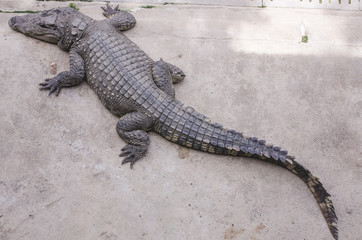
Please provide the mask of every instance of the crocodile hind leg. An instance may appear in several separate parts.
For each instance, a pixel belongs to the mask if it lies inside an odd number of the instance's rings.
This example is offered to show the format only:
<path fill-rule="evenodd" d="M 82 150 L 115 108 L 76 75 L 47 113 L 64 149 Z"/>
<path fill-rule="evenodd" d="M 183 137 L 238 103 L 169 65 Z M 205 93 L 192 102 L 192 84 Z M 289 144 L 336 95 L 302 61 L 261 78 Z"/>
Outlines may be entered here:
<path fill-rule="evenodd" d="M 134 27 L 136 23 L 136 21 L 133 15 L 125 11 L 120 10 L 118 9 L 119 5 L 118 5 L 113 9 L 107 2 L 106 7 L 100 7 L 104 10 L 103 15 L 108 18 L 111 24 L 112 25 L 121 31 L 125 31 L 130 29 Z"/>
<path fill-rule="evenodd" d="M 132 168 L 135 162 L 143 156 L 144 156 L 147 151 L 149 144 L 149 139 L 148 135 L 146 131 L 151 129 L 153 125 L 152 121 L 145 115 L 141 113 L 137 112 L 131 112 L 121 117 L 116 127 L 117 132 L 122 139 L 128 143 L 126 146 L 121 149 L 120 157 L 124 157 L 122 164 L 130 162 L 130 167 Z"/>
<path fill-rule="evenodd" d="M 169 63 L 165 62 L 161 59 L 159 61 L 155 62 L 152 68 L 152 73 L 154 81 L 158 88 L 159 88 L 174 98 L 175 98 L 175 90 L 173 84 L 173 83 L 177 83 L 183 80 L 185 76 L 181 69 Z"/>
<path fill-rule="evenodd" d="M 172 64 L 168 63 L 167 63 L 172 79 L 172 83 L 178 83 L 182 81 L 186 76 L 182 70 L 176 66 Z"/>

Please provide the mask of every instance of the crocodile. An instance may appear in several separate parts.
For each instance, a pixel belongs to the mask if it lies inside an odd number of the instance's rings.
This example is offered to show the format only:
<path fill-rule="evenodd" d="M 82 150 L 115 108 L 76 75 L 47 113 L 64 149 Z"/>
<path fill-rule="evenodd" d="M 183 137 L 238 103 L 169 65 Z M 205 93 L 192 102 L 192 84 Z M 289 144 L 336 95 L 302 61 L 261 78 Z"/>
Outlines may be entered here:
<path fill-rule="evenodd" d="M 338 239 L 337 218 L 331 197 L 317 177 L 299 163 L 285 150 L 254 137 L 247 137 L 243 133 L 225 128 L 220 124 L 213 122 L 207 117 L 179 101 L 175 97 L 174 85 L 184 79 L 185 75 L 181 69 L 174 65 L 163 60 L 154 61 L 122 32 L 135 27 L 136 21 L 131 13 L 114 8 L 107 4 L 103 9 L 104 20 L 97 21 L 71 8 L 60 8 L 47 10 L 39 13 L 11 17 L 8 23 L 11 28 L 28 36 L 47 42 L 56 44 L 63 50 L 69 52 L 70 60 L 70 70 L 59 73 L 55 77 L 46 79 L 41 84 L 40 90 L 49 90 L 49 95 L 54 93 L 57 97 L 63 87 L 69 87 L 77 85 L 84 81 L 94 90 L 106 108 L 120 118 L 116 126 L 117 133 L 127 144 L 121 150 L 120 157 L 124 157 L 121 164 L 130 163 L 131 169 L 135 162 L 146 154 L 149 144 L 148 131 L 154 131 L 170 141 L 189 148 L 215 154 L 254 158 L 270 162 L 287 169 L 304 181 L 313 194 L 320 208 L 334 239 Z"/>

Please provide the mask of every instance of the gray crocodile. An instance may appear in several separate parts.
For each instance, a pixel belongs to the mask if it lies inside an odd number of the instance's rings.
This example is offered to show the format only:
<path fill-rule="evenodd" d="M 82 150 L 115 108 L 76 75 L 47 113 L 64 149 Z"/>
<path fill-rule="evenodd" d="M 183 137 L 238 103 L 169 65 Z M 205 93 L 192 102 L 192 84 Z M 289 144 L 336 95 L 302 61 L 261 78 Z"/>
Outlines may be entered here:
<path fill-rule="evenodd" d="M 226 129 L 220 124 L 211 122 L 210 119 L 175 99 L 175 91 L 173 85 L 183 80 L 185 76 L 182 70 L 175 66 L 162 60 L 154 61 L 121 32 L 133 28 L 136 23 L 134 16 L 128 12 L 118 10 L 118 6 L 113 9 L 107 3 L 103 13 L 108 19 L 96 21 L 74 9 L 68 8 L 53 9 L 34 14 L 12 17 L 8 23 L 11 28 L 33 38 L 56 44 L 62 49 L 69 52 L 70 58 L 70 71 L 64 71 L 40 84 L 42 90 L 49 90 L 49 95 L 53 93 L 57 96 L 62 88 L 78 85 L 85 80 L 96 93 L 107 109 L 120 118 L 116 126 L 116 130 L 119 135 L 127 144 L 121 151 L 120 157 L 124 157 L 121 164 L 130 163 L 131 169 L 135 162 L 146 154 L 149 144 L 148 130 L 156 132 L 168 140 L 183 146 L 215 154 L 254 158 L 261 159 L 286 168 L 304 181 L 312 192 L 323 214 L 334 239 L 338 239 L 337 218 L 334 207 L 329 194 L 318 179 L 307 169 L 300 164 L 285 150 L 254 137 L 247 137 L 240 132 Z"/>

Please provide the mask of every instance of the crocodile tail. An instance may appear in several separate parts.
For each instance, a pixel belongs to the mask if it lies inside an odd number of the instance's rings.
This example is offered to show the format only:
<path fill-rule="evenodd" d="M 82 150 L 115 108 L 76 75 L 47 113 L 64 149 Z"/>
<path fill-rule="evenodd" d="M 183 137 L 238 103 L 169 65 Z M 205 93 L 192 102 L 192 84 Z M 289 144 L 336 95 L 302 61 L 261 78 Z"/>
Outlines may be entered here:
<path fill-rule="evenodd" d="M 266 145 L 264 140 L 259 140 L 255 138 L 242 137 L 242 143 L 240 146 L 240 150 L 237 155 L 250 157 L 257 158 L 279 165 L 287 169 L 296 175 L 306 183 L 310 190 L 313 194 L 320 208 L 327 223 L 331 233 L 336 240 L 338 239 L 337 218 L 333 204 L 329 194 L 323 186 L 319 179 L 313 175 L 310 171 L 294 160 L 294 157 L 290 156 L 286 150 L 281 150 L 281 148 L 276 146 L 270 145 Z"/>
<path fill-rule="evenodd" d="M 338 219 L 336 215 L 332 200 L 331 201 L 331 196 L 326 190 L 321 183 L 318 178 L 311 174 L 311 172 L 293 159 L 293 158 L 287 155 L 286 161 L 283 163 L 285 168 L 286 168 L 298 176 L 306 183 L 310 190 L 313 194 L 319 206 L 328 225 L 330 231 L 333 236 L 336 240 L 338 239 L 338 234 L 337 223 Z"/>
<path fill-rule="evenodd" d="M 263 140 L 253 137 L 245 137 L 242 133 L 232 130 L 228 130 L 222 127 L 222 125 L 215 123 L 211 123 L 210 119 L 199 113 L 190 107 L 182 106 L 184 105 L 176 100 L 170 103 L 166 103 L 163 110 L 153 115 L 158 120 L 154 126 L 154 130 L 167 139 L 180 145 L 207 152 L 217 154 L 250 157 L 264 160 L 283 167 L 294 173 L 305 182 L 315 197 L 323 214 L 334 239 L 338 240 L 337 218 L 330 195 L 325 189 L 317 177 L 313 176 L 310 171 L 294 160 L 294 157 L 290 156 L 286 150 L 283 150 L 279 147 L 268 144 Z"/>
<path fill-rule="evenodd" d="M 265 140 L 259 140 L 256 138 L 245 137 L 240 133 L 236 133 L 237 135 L 240 134 L 241 136 L 237 138 L 236 143 L 240 143 L 240 151 L 238 151 L 237 155 L 242 156 L 257 158 L 276 164 L 283 167 L 287 169 L 296 175 L 305 182 L 310 190 L 313 194 L 320 208 L 327 223 L 331 233 L 336 240 L 338 239 L 338 232 L 337 223 L 338 219 L 336 215 L 333 203 L 331 199 L 331 195 L 327 192 L 323 185 L 316 176 L 315 176 L 307 169 L 296 161 L 294 157 L 288 155 L 288 151 L 284 150 L 277 146 L 274 146 L 270 144 L 265 144 Z M 231 149 L 227 151 L 230 155 L 234 155 Z M 237 139 L 241 137 L 241 141 Z"/>
<path fill-rule="evenodd" d="M 313 194 L 321 210 L 326 221 L 330 231 L 334 238 L 336 240 L 338 239 L 337 218 L 331 197 L 317 177 L 314 176 L 310 171 L 294 160 L 294 157 L 290 156 L 286 150 L 281 150 L 281 148 L 273 145 L 265 144 L 265 140 L 259 140 L 256 138 L 242 137 L 243 140 L 241 141 L 240 150 L 237 155 L 242 156 L 257 158 L 276 164 L 283 167 L 287 169 L 296 175 L 305 182 L 310 190 Z"/>

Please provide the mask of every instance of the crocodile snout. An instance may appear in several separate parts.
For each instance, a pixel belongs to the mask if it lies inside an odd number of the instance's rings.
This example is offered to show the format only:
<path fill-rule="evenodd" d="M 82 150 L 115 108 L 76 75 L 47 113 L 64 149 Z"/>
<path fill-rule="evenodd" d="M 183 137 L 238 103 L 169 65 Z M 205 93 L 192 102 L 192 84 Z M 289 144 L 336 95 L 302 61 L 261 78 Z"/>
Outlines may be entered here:
<path fill-rule="evenodd" d="M 20 24 L 24 22 L 24 19 L 18 16 L 13 16 L 15 17 L 10 18 L 8 22 L 9 25 L 12 29 L 17 30 L 19 26 L 19 24 Z"/>
<path fill-rule="evenodd" d="M 17 17 L 13 17 L 9 19 L 8 23 L 11 28 L 13 28 L 14 24 L 15 26 L 16 20 Z"/>
<path fill-rule="evenodd" d="M 9 25 L 12 29 L 17 30 L 19 29 L 20 24 L 24 23 L 25 21 L 23 17 L 21 16 L 15 16 L 11 18 L 10 18 L 8 22 Z"/>

